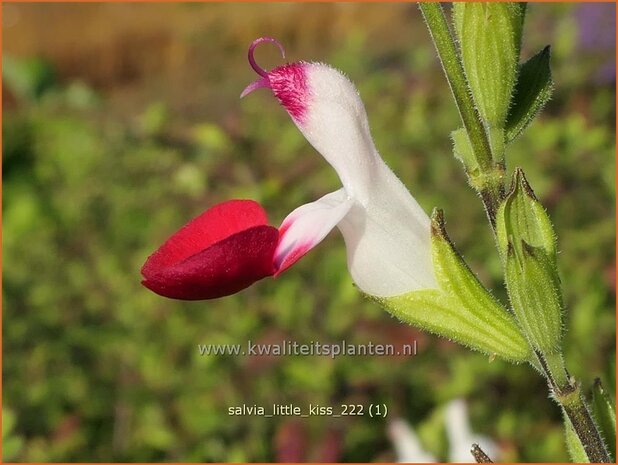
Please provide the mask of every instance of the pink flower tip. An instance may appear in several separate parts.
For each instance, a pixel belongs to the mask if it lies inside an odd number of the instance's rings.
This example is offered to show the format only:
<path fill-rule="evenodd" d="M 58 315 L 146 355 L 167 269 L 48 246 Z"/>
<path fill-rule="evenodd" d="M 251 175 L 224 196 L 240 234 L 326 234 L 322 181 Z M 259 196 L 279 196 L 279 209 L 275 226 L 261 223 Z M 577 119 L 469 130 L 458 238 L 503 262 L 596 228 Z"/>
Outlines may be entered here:
<path fill-rule="evenodd" d="M 307 78 L 307 63 L 299 62 L 279 66 L 270 71 L 266 71 L 257 64 L 254 57 L 255 48 L 261 43 L 266 42 L 271 42 L 276 44 L 281 51 L 283 57 L 285 57 L 285 52 L 282 45 L 275 39 L 270 37 L 262 37 L 253 41 L 249 48 L 248 55 L 249 62 L 254 71 L 261 77 L 247 86 L 241 94 L 241 98 L 260 88 L 270 88 L 279 101 L 298 124 L 303 122 L 308 108 L 310 92 L 308 91 Z"/>

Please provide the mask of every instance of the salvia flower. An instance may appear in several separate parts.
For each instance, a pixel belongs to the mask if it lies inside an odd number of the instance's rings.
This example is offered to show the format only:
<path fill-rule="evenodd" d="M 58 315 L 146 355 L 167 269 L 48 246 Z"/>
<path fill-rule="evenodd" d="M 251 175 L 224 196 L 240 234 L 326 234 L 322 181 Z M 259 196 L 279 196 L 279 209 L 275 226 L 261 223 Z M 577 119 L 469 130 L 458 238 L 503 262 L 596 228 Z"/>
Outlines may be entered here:
<path fill-rule="evenodd" d="M 340 72 L 325 64 L 301 62 L 282 65 L 268 72 L 258 66 L 253 55 L 256 45 L 266 41 L 275 43 L 283 53 L 283 48 L 274 38 L 259 38 L 250 45 L 248 56 L 250 64 L 261 77 L 242 92 L 241 98 L 261 87 L 270 89 L 308 141 L 337 172 L 343 187 L 313 202 L 300 206 L 288 215 L 277 230 L 268 224 L 262 208 L 253 201 L 235 200 L 214 206 L 182 228 L 148 259 L 142 270 L 145 286 L 162 296 L 190 300 L 215 298 L 237 292 L 263 277 L 279 275 L 324 239 L 333 228 L 338 227 L 342 233 L 346 244 L 348 268 L 356 285 L 366 294 L 382 297 L 398 295 L 420 289 L 437 288 L 431 257 L 430 221 L 427 215 L 381 158 L 372 139 L 364 106 L 354 85 Z"/>
<path fill-rule="evenodd" d="M 467 266 L 448 237 L 441 212 L 436 210 L 431 220 L 380 157 L 372 140 L 365 110 L 356 88 L 342 73 L 325 64 L 300 62 L 279 66 L 268 72 L 257 66 L 253 55 L 256 45 L 266 41 L 282 46 L 272 38 L 260 38 L 251 44 L 248 55 L 251 66 L 261 76 L 241 93 L 241 98 L 260 88 L 270 89 L 305 137 L 336 171 L 342 183 L 341 188 L 313 202 L 298 207 L 285 218 L 279 228 L 269 225 L 265 210 L 252 200 L 233 200 L 215 205 L 180 229 L 149 257 L 142 269 L 143 285 L 165 297 L 188 300 L 210 299 L 232 294 L 267 276 L 278 276 L 318 244 L 336 227 L 341 231 L 346 244 L 348 268 L 354 281 L 360 290 L 401 320 L 484 352 L 518 362 L 529 359 L 530 349 L 511 315 L 482 285 Z"/>

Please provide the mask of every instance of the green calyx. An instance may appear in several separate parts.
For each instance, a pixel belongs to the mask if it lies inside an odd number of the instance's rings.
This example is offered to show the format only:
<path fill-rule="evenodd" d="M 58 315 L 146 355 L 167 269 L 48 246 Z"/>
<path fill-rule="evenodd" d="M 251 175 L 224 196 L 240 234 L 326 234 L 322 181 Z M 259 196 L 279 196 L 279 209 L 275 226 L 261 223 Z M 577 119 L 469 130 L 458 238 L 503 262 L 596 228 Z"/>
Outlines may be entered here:
<path fill-rule="evenodd" d="M 443 216 L 441 210 L 435 210 L 432 216 L 432 256 L 438 289 L 429 289 L 410 292 L 399 296 L 387 297 L 367 296 L 380 303 L 389 312 L 403 321 L 485 353 L 492 356 L 496 356 L 515 362 L 527 361 L 530 356 L 530 348 L 518 327 L 512 315 L 486 290 L 456 251 L 445 230 Z"/>
<path fill-rule="evenodd" d="M 533 346 L 543 354 L 559 353 L 562 330 L 561 318 L 563 306 L 559 280 L 555 266 L 542 249 L 533 247 L 522 241 L 521 246 L 522 254 L 518 255 L 515 247 L 509 248 L 506 261 L 506 272 L 505 277 L 510 298 L 515 314 L 522 329 Z"/>
<path fill-rule="evenodd" d="M 496 225 L 497 239 L 504 262 L 507 291 L 520 327 L 533 347 L 543 354 L 555 354 L 560 352 L 560 343 L 562 331 L 562 311 L 563 305 L 556 259 L 556 242 L 552 225 L 546 212 L 534 195 L 521 170 L 517 169 L 514 175 L 511 190 L 498 211 Z"/>
<path fill-rule="evenodd" d="M 487 126 L 495 128 L 504 128 L 516 80 L 519 60 L 521 39 L 526 7 L 526 3 L 510 3 L 488 2 L 481 3 L 455 2 L 453 6 L 454 27 L 459 43 L 463 65 L 474 101 L 481 116 Z"/>
<path fill-rule="evenodd" d="M 555 261 L 556 249 L 556 239 L 552 224 L 547 213 L 544 208 L 536 198 L 521 169 L 517 168 L 513 175 L 510 191 L 499 209 L 497 214 L 496 229 L 498 243 L 502 256 L 506 257 L 509 246 L 515 247 L 517 253 L 523 254 L 522 241 L 533 247 L 537 247 L 543 249 L 547 255 Z"/>

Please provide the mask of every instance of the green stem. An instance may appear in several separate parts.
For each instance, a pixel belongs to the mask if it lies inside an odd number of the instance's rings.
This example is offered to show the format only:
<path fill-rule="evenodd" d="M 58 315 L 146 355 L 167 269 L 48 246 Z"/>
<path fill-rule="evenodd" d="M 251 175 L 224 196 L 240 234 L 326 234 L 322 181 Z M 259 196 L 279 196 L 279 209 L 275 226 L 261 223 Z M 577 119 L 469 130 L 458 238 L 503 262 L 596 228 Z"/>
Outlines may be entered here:
<path fill-rule="evenodd" d="M 571 384 L 565 367 L 563 358 L 560 353 L 555 353 L 553 354 L 548 354 L 541 356 L 543 361 L 542 365 L 543 365 L 546 375 L 550 378 L 552 386 L 556 386 L 558 388 L 565 388 Z"/>
<path fill-rule="evenodd" d="M 418 3 L 421 10 L 437 51 L 450 87 L 457 105 L 463 124 L 468 134 L 480 168 L 484 171 L 490 170 L 493 166 L 493 159 L 490 144 L 484 128 L 471 96 L 463 68 L 456 46 L 440 4 L 432 2 Z"/>
<path fill-rule="evenodd" d="M 595 423 L 581 391 L 579 383 L 568 375 L 561 354 L 543 355 L 536 353 L 549 384 L 553 397 L 563 410 L 571 424 L 591 463 L 611 463 L 611 459 L 598 428 Z"/>
<path fill-rule="evenodd" d="M 495 179 L 485 184 L 478 192 L 484 205 L 486 213 L 493 231 L 496 229 L 496 216 L 501 202 L 504 197 L 504 188 L 501 179 L 503 174 L 499 174 L 500 179 Z"/>
<path fill-rule="evenodd" d="M 503 153 L 493 154 L 487 131 L 475 106 L 455 42 L 440 4 L 436 2 L 420 2 L 419 6 L 430 33 L 471 145 L 480 173 L 467 173 L 471 184 L 480 195 L 493 230 L 495 231 L 496 212 L 504 196 L 503 174 L 504 170 Z M 541 370 L 549 382 L 550 388 L 556 400 L 560 405 L 571 423 L 591 462 L 609 462 L 610 458 L 599 432 L 586 405 L 578 384 L 568 376 L 561 355 L 544 356 L 537 353 L 537 360 L 533 361 L 533 366 Z"/>
<path fill-rule="evenodd" d="M 419 5 L 433 41 L 445 73 L 449 85 L 455 100 L 460 116 L 467 133 L 480 169 L 487 181 L 484 187 L 477 190 L 481 196 L 486 212 L 491 224 L 495 230 L 495 215 L 504 194 L 501 174 L 505 168 L 495 165 L 489 140 L 484 126 L 472 99 L 457 48 L 440 4 L 432 2 L 421 2 Z"/>
<path fill-rule="evenodd" d="M 612 461 L 605 445 L 581 392 L 579 385 L 575 383 L 573 391 L 567 394 L 556 394 L 556 399 L 560 404 L 571 423 L 591 463 L 611 463 Z"/>

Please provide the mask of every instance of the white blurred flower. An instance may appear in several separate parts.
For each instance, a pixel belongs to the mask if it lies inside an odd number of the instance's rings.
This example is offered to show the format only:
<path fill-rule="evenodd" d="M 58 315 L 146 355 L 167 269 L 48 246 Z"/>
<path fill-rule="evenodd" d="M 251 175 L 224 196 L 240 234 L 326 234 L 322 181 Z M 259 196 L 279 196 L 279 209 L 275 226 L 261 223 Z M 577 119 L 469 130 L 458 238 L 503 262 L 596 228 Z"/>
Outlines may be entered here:
<path fill-rule="evenodd" d="M 397 418 L 388 423 L 388 435 L 396 451 L 397 462 L 402 463 L 430 463 L 437 462 L 436 457 L 423 449 L 418 437 L 410 425 L 405 420 Z"/>
<path fill-rule="evenodd" d="M 447 404 L 445 417 L 446 429 L 449 442 L 449 459 L 451 463 L 476 463 L 470 451 L 472 444 L 478 444 L 483 451 L 491 458 L 495 458 L 498 452 L 498 448 L 496 443 L 488 437 L 474 434 L 471 429 L 466 401 L 458 397 Z"/>

